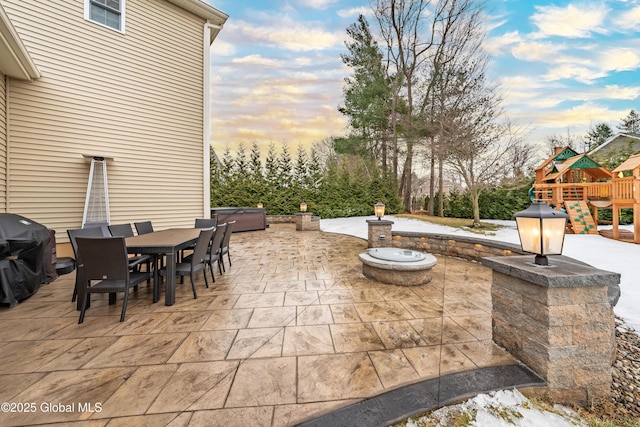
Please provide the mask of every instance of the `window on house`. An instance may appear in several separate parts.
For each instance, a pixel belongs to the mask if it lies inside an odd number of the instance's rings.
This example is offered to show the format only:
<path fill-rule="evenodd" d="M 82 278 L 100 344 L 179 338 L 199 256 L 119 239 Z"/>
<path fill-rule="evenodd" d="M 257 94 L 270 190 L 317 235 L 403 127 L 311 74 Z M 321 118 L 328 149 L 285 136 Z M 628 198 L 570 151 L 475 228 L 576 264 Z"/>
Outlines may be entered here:
<path fill-rule="evenodd" d="M 125 0 L 85 0 L 85 18 L 92 21 L 124 33 L 124 6 Z"/>

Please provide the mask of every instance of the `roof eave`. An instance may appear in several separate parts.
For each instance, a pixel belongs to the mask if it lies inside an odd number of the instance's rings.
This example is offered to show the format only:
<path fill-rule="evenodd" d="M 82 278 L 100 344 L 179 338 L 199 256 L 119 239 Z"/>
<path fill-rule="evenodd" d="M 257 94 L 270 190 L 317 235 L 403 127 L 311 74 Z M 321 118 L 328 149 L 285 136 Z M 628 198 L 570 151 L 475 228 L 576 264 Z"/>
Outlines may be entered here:
<path fill-rule="evenodd" d="M 206 19 L 209 24 L 211 24 L 222 27 L 228 18 L 228 15 L 200 0 L 167 0 L 170 2 L 188 11 L 201 18 Z M 211 40 L 212 43 L 220 29 L 216 31 L 212 31 Z"/>
<path fill-rule="evenodd" d="M 41 75 L 35 64 L 21 40 L 18 34 L 0 3 L 0 72 L 7 76 L 17 79 L 30 81 L 40 78 Z"/>
<path fill-rule="evenodd" d="M 633 139 L 637 139 L 640 140 L 640 136 L 636 135 L 637 134 L 625 133 L 619 133 L 614 135 L 613 135 L 600 145 L 588 153 L 590 155 L 595 153 L 599 151 L 607 146 L 620 137 L 625 137 Z"/>

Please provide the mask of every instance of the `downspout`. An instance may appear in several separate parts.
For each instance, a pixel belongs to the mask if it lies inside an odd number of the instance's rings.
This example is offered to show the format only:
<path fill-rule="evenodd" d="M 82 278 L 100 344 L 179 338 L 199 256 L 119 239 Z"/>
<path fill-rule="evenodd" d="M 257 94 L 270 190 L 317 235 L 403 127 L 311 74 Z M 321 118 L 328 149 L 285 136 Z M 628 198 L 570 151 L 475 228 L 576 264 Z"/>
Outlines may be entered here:
<path fill-rule="evenodd" d="M 204 80 L 203 107 L 203 151 L 204 149 L 203 162 L 204 200 L 203 213 L 203 218 L 210 218 L 211 212 L 211 193 L 210 188 L 211 184 L 210 177 L 210 160 L 211 116 L 210 98 L 211 84 L 211 54 L 210 50 L 212 41 L 211 32 L 213 30 L 220 31 L 223 27 L 219 25 L 206 22 L 204 26 L 203 36 L 204 64 L 203 76 Z"/>
<path fill-rule="evenodd" d="M 5 208 L 4 213 L 10 213 L 10 207 L 9 175 L 10 169 L 10 138 L 9 115 L 9 96 L 10 98 L 9 89 L 9 80 L 6 75 L 2 75 L 4 82 L 4 89 L 5 115 L 4 119 L 5 127 L 5 146 L 4 153 L 0 153 L 0 155 L 4 155 L 5 163 L 5 169 L 3 177 L 5 181 L 5 189 L 4 200 Z"/>

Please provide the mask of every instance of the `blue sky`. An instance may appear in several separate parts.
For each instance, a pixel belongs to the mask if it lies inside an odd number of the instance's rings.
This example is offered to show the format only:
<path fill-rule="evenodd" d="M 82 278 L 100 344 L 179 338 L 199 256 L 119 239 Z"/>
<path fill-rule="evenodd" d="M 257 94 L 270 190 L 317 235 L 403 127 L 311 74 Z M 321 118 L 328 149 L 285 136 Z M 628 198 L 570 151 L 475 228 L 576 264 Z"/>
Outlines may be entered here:
<path fill-rule="evenodd" d="M 345 135 L 347 120 L 336 110 L 342 102 L 343 81 L 351 71 L 342 64 L 340 54 L 345 52 L 346 28 L 355 22 L 359 13 L 366 14 L 373 30 L 377 26 L 368 0 L 204 0 L 230 17 L 212 47 L 212 146 L 220 153 L 228 143 L 234 151 L 240 142 L 248 149 L 255 140 L 262 148 L 273 142 L 278 146 L 285 140 L 293 150 L 300 143 L 306 147 L 327 137 Z M 493 56 L 488 76 L 500 85 L 504 94 L 503 107 L 510 118 L 530 129 L 528 140 L 546 147 L 545 138 L 551 135 L 581 136 L 599 122 L 606 122 L 614 129 L 632 108 L 640 111 L 640 0 L 561 1 L 533 0 L 487 0 L 488 32 L 485 48 Z"/>

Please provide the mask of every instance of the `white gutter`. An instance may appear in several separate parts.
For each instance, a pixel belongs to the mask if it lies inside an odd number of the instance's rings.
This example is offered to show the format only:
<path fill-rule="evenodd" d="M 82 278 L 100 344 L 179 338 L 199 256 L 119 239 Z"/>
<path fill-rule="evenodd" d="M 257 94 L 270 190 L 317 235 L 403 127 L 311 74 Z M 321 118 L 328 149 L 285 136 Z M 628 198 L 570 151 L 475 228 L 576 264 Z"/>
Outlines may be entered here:
<path fill-rule="evenodd" d="M 22 80 L 31 81 L 41 77 L 40 73 L 34 62 L 12 24 L 9 17 L 0 3 L 0 58 L 2 58 L 2 62 L 0 62 L 0 72 L 10 77 Z"/>
<path fill-rule="evenodd" d="M 213 31 L 217 34 L 224 26 L 208 22 L 204 24 L 203 39 L 204 58 L 203 71 L 204 86 L 203 101 L 203 160 L 203 173 L 204 195 L 203 218 L 210 218 L 211 212 L 211 193 L 210 188 L 211 184 L 210 177 L 210 162 L 211 112 L 210 102 L 211 84 L 211 64 L 210 66 L 211 54 L 210 47 L 215 37 Z"/>

